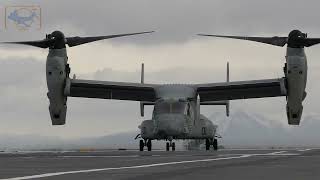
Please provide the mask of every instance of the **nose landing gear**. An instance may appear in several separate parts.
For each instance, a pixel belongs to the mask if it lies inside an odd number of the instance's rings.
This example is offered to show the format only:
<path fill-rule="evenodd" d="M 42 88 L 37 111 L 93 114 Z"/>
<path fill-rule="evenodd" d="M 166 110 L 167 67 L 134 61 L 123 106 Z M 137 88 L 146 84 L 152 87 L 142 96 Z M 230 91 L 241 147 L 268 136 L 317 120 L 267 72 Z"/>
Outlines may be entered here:
<path fill-rule="evenodd" d="M 175 143 L 171 141 L 169 142 L 167 142 L 166 145 L 166 151 L 170 151 L 170 146 L 172 149 L 172 151 L 175 151 Z"/>
<path fill-rule="evenodd" d="M 217 139 L 206 139 L 206 143 L 205 144 L 207 152 L 209 149 L 210 151 L 210 146 L 212 145 L 214 150 L 217 151 L 218 149 L 218 143 Z"/>
<path fill-rule="evenodd" d="M 140 140 L 139 143 L 139 150 L 142 151 L 143 151 L 145 146 L 146 146 L 148 151 L 151 151 L 152 149 L 152 140 L 150 139 L 146 139 L 148 140 Z"/>

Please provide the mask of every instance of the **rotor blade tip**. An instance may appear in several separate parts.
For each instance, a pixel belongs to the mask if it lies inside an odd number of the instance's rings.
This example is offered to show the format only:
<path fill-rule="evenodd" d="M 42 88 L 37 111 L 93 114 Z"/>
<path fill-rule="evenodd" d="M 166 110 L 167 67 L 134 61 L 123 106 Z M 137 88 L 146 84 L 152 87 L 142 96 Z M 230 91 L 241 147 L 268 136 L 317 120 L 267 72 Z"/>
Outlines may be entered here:
<path fill-rule="evenodd" d="M 204 34 L 196 34 L 199 36 L 214 36 L 216 35 Z"/>

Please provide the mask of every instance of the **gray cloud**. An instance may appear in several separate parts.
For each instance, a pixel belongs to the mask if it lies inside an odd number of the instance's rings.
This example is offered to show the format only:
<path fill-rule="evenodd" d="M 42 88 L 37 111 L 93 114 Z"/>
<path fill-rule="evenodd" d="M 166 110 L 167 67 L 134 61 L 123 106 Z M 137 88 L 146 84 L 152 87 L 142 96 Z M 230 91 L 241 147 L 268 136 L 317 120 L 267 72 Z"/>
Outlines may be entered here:
<path fill-rule="evenodd" d="M 57 29 L 63 30 L 68 35 L 97 35 L 150 30 L 154 30 L 159 31 L 151 37 L 133 38 L 124 38 L 121 40 L 116 40 L 113 42 L 128 43 L 150 44 L 177 42 L 184 42 L 196 38 L 195 34 L 203 32 L 208 33 L 232 34 L 255 35 L 287 35 L 290 30 L 297 28 L 310 33 L 310 35 L 320 35 L 319 28 L 316 23 L 319 19 L 318 8 L 320 4 L 317 0 L 313 0 L 303 3 L 297 0 L 282 0 L 281 2 L 274 0 L 267 1 L 259 0 L 244 0 L 240 1 L 222 0 L 201 0 L 196 2 L 191 0 L 181 0 L 167 1 L 145 0 L 132 1 L 128 0 L 120 0 L 102 1 L 98 0 L 86 1 L 69 0 L 69 1 L 60 0 L 50 1 L 28 0 L 20 1 L 16 0 L 14 1 L 2 2 L 3 6 L 13 5 L 39 4 L 42 8 L 43 24 L 43 29 L 39 32 L 19 32 L 14 35 L 10 32 L 3 31 L 1 34 L 5 34 L 4 38 L 12 40 L 31 38 L 43 38 L 45 33 Z"/>

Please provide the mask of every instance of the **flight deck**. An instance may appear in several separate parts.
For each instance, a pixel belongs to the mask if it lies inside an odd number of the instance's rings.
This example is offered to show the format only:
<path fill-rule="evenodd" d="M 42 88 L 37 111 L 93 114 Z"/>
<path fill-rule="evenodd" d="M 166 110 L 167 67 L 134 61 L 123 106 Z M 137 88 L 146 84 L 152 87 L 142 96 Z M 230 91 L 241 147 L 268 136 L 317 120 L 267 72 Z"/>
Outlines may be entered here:
<path fill-rule="evenodd" d="M 159 179 L 185 180 L 198 178 L 205 179 L 240 179 L 253 180 L 276 179 L 286 180 L 305 179 L 303 180 L 313 179 L 320 176 L 319 166 L 320 162 L 320 149 L 298 148 L 300 149 L 241 149 L 210 151 L 178 151 L 174 152 L 158 151 L 147 152 L 131 151 L 102 151 L 80 152 L 75 151 L 55 152 L 0 152 L 0 179 L 73 179 L 110 179 L 114 180 L 123 179 L 130 179 L 135 180 L 150 179 L 154 180 Z"/>

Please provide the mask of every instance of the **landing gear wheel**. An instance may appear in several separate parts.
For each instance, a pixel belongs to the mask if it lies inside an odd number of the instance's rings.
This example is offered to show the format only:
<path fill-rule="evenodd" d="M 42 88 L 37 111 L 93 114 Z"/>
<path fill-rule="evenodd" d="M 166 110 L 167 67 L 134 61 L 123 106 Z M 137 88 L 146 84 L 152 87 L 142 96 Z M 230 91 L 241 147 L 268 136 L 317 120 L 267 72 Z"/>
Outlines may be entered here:
<path fill-rule="evenodd" d="M 206 139 L 205 146 L 205 147 L 207 151 L 210 150 L 210 144 L 211 144 L 209 139 Z"/>
<path fill-rule="evenodd" d="M 172 151 L 175 151 L 175 143 L 173 141 L 172 146 Z"/>
<path fill-rule="evenodd" d="M 168 141 L 166 144 L 166 151 L 169 151 L 170 147 L 170 145 Z"/>
<path fill-rule="evenodd" d="M 143 151 L 144 149 L 144 142 L 145 141 L 141 140 L 139 142 L 139 147 L 140 151 Z"/>
<path fill-rule="evenodd" d="M 152 149 L 152 141 L 149 139 L 147 142 L 147 147 L 148 151 L 151 151 Z"/>
<path fill-rule="evenodd" d="M 213 147 L 216 152 L 218 149 L 218 143 L 217 139 L 214 139 L 213 142 Z"/>

